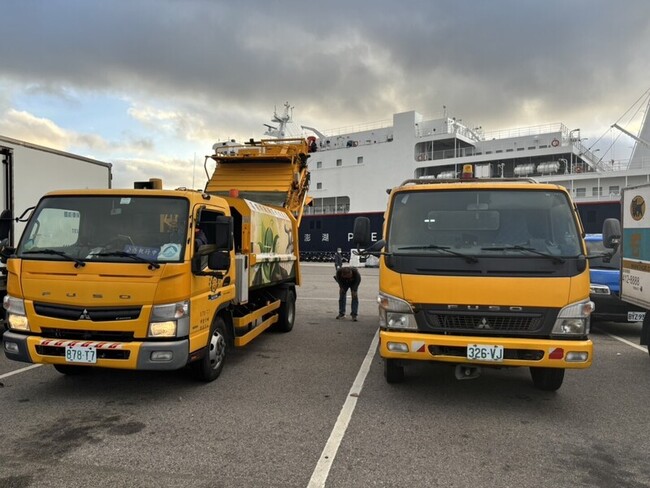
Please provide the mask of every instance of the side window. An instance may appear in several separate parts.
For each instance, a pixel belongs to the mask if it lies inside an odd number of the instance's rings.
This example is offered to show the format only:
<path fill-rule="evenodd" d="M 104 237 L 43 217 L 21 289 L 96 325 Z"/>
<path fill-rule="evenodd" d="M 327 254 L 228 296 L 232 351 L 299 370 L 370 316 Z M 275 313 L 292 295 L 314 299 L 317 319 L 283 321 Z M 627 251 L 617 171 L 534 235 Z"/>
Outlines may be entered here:
<path fill-rule="evenodd" d="M 223 213 L 202 209 L 196 214 L 196 224 L 194 228 L 194 249 L 197 250 L 202 246 L 213 245 L 217 242 L 217 238 L 216 234 L 217 230 L 215 223 L 218 217 L 224 215 Z"/>

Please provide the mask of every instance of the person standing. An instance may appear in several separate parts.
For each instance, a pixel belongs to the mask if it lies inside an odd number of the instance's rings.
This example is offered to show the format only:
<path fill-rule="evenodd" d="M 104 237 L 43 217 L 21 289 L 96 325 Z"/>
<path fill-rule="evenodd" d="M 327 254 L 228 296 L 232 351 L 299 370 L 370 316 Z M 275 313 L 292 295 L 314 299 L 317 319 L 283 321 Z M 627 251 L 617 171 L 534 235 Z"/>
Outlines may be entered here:
<path fill-rule="evenodd" d="M 337 269 L 335 279 L 339 285 L 339 312 L 336 319 L 342 319 L 345 315 L 347 290 L 351 290 L 351 316 L 353 321 L 357 321 L 358 309 L 358 289 L 361 279 L 360 272 L 354 267 L 348 266 Z"/>
<path fill-rule="evenodd" d="M 334 255 L 334 259 L 335 269 L 338 271 L 342 266 L 343 262 L 343 258 L 341 252 L 341 248 L 337 248 L 337 250 L 335 254 Z"/>

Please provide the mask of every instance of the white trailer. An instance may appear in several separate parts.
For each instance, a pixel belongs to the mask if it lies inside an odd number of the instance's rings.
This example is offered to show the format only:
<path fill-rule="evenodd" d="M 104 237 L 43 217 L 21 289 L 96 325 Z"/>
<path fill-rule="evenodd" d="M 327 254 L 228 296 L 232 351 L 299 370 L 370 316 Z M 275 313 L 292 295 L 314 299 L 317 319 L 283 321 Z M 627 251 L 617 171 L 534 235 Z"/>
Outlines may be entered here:
<path fill-rule="evenodd" d="M 0 211 L 7 209 L 11 211 L 14 218 L 20 216 L 25 210 L 36 205 L 41 196 L 50 191 L 60 189 L 88 189 L 111 188 L 112 164 L 5 137 L 0 135 L 0 159 L 2 166 L 0 173 Z M 24 227 L 24 223 L 13 221 L 9 241 L 10 246 L 16 245 Z"/>
<path fill-rule="evenodd" d="M 4 220 L 5 224 L 10 226 L 8 242 L 3 244 L 11 248 L 17 244 L 26 223 L 14 220 L 37 204 L 42 195 L 50 191 L 60 189 L 91 189 L 110 188 L 112 179 L 112 165 L 107 163 L 10 138 L 0 136 L 0 161 L 3 165 L 0 169 L 0 211 L 10 211 L 2 214 L 2 219 L 7 219 L 11 216 L 11 220 Z M 6 292 L 6 269 L 4 264 L 0 264 L 0 303 Z M 0 319 L 4 318 L 4 309 L 0 306 Z M 0 324 L 0 336 L 5 328 Z M 25 219 L 30 214 L 26 212 Z"/>
<path fill-rule="evenodd" d="M 620 298 L 627 302 L 650 310 L 650 184 L 646 184 L 623 189 L 621 199 L 621 240 L 620 244 L 621 252 L 621 275 Z M 641 333 L 641 344 L 650 345 L 650 312 L 646 312 Z"/>

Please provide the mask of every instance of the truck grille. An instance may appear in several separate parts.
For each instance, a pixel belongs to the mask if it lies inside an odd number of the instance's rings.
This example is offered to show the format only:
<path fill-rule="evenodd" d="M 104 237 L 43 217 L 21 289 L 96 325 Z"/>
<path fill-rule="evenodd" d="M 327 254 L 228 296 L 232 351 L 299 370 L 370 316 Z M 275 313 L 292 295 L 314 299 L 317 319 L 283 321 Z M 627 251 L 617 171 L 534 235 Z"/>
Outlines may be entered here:
<path fill-rule="evenodd" d="M 535 314 L 513 314 L 503 315 L 483 313 L 446 313 L 438 311 L 428 311 L 426 315 L 428 326 L 438 329 L 458 331 L 476 331 L 487 332 L 491 331 L 514 332 L 532 332 L 538 330 L 543 324 L 543 316 Z"/>
<path fill-rule="evenodd" d="M 109 307 L 95 308 L 69 307 L 38 303 L 34 303 L 34 307 L 37 314 L 41 316 L 71 321 L 86 320 L 97 322 L 132 320 L 138 319 L 141 312 L 141 307 Z"/>

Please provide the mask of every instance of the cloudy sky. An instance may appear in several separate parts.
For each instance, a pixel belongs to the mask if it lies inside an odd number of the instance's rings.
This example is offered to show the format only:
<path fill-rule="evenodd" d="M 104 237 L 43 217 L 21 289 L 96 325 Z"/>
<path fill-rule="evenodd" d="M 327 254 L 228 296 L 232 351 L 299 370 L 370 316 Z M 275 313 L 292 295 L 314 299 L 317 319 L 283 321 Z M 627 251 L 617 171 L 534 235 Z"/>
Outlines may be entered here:
<path fill-rule="evenodd" d="M 405 0 L 325 1 L 111 0 L 0 0 L 2 22 L 0 48 L 0 135 L 44 145 L 113 163 L 114 187 L 129 187 L 134 180 L 162 177 L 167 187 L 204 185 L 203 159 L 217 140 L 260 138 L 276 107 L 291 102 L 296 130 L 302 124 L 323 130 L 389 120 L 395 112 L 415 110 L 426 116 L 439 116 L 446 105 L 448 113 L 489 131 L 561 122 L 571 129 L 580 127 L 582 137 L 605 144 L 621 134 L 608 129 L 615 121 L 634 132 L 639 123 L 622 117 L 650 86 L 650 0 Z M 620 158 L 632 142 L 623 140 L 613 157 Z"/>

